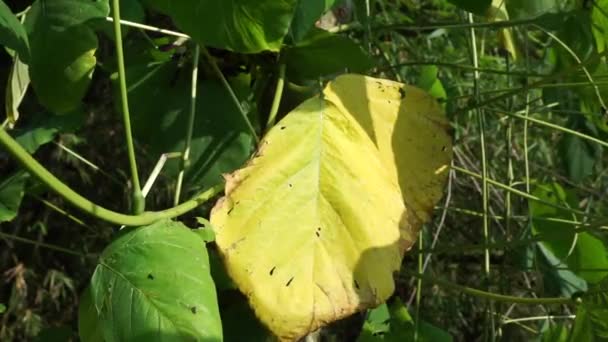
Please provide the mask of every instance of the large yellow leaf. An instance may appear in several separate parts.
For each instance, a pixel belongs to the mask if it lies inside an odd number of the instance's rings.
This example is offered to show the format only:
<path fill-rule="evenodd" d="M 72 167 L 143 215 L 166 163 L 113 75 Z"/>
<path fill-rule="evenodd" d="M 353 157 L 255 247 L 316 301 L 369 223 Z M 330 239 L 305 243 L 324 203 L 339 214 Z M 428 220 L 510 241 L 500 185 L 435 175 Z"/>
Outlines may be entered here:
<path fill-rule="evenodd" d="M 394 273 L 399 270 L 403 254 L 414 242 L 420 225 L 429 218 L 435 202 L 440 198 L 451 158 L 451 139 L 446 131 L 448 126 L 439 106 L 430 96 L 418 89 L 393 82 L 356 75 L 344 75 L 329 83 L 322 95 L 306 101 L 280 121 L 264 138 L 257 153 L 245 167 L 226 177 L 226 196 L 217 203 L 210 218 L 216 230 L 216 241 L 230 275 L 248 298 L 258 317 L 282 340 L 294 340 L 321 326 L 382 302 L 394 292 Z"/>

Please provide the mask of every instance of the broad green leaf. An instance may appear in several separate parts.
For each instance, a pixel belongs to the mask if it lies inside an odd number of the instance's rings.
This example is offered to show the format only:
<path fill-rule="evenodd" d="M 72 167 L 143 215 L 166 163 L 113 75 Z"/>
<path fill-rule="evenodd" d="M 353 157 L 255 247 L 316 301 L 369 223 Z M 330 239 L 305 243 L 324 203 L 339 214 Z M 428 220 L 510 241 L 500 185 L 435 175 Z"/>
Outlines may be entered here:
<path fill-rule="evenodd" d="M 298 42 L 304 38 L 311 30 L 314 26 L 315 22 L 320 18 L 322 14 L 329 10 L 337 0 L 298 0 L 293 19 L 291 23 L 290 31 L 291 37 L 294 42 Z"/>
<path fill-rule="evenodd" d="M 136 140 L 148 146 L 155 160 L 163 153 L 184 151 L 189 111 L 191 85 L 189 67 L 179 68 L 176 63 L 165 63 L 158 65 L 130 65 L 127 69 L 127 74 L 132 124 Z M 252 150 L 253 139 L 228 92 L 217 80 L 200 80 L 198 86 L 197 109 L 194 126 L 194 132 L 190 154 L 190 165 L 185 176 L 186 188 L 193 192 L 206 189 L 221 182 L 223 173 L 231 172 L 247 160 Z M 179 164 L 178 160 L 170 160 L 165 167 L 165 173 L 172 175 L 177 175 Z M 115 81 L 114 85 L 117 92 L 118 86 Z M 239 84 L 233 83 L 236 89 Z"/>
<path fill-rule="evenodd" d="M 98 44 L 97 36 L 87 23 L 93 20 L 105 18 L 109 12 L 108 0 L 91 1 L 65 0 L 37 0 L 33 4 L 26 18 L 25 23 L 30 40 L 32 58 L 29 62 L 31 82 L 35 92 L 41 104 L 56 114 L 64 114 L 70 112 L 79 107 L 91 81 L 92 75 L 96 65 L 96 59 L 95 54 Z"/>
<path fill-rule="evenodd" d="M 216 241 L 230 275 L 248 299 L 261 321 L 280 338 L 294 340 L 323 325 L 364 309 L 377 306 L 388 298 L 394 290 L 393 273 L 399 271 L 403 255 L 413 244 L 421 224 L 429 219 L 435 203 L 441 196 L 451 157 L 451 139 L 447 133 L 447 123 L 440 107 L 432 97 L 417 88 L 390 81 L 355 75 L 343 75 L 329 83 L 321 96 L 307 100 L 278 123 L 264 138 L 254 158 L 243 168 L 226 177 L 226 196 L 217 203 L 211 214 L 211 222 L 216 230 Z"/>
<path fill-rule="evenodd" d="M 30 55 L 29 47 L 29 43 L 26 31 L 21 23 L 6 4 L 3 0 L 0 0 L 0 44 L 8 48 L 16 51 L 23 59 L 27 61 Z"/>
<path fill-rule="evenodd" d="M 25 95 L 30 83 L 30 79 L 27 65 L 21 61 L 21 60 L 17 54 L 13 59 L 13 63 L 9 74 L 8 83 L 5 94 L 5 108 L 7 116 L 11 125 L 14 125 L 17 121 L 19 117 L 19 113 L 18 109 Z"/>
<path fill-rule="evenodd" d="M 27 173 L 21 171 L 3 179 L 0 182 L 0 223 L 3 222 L 12 221 L 17 216 L 17 212 L 24 194 L 25 183 L 28 177 Z"/>
<path fill-rule="evenodd" d="M 588 232 L 576 233 L 573 225 L 567 223 L 545 220 L 548 219 L 577 220 L 576 216 L 564 209 L 557 208 L 535 201 L 529 201 L 529 208 L 532 221 L 532 231 L 534 235 L 542 235 L 543 239 L 540 243 L 548 249 L 560 260 L 567 264 L 574 273 L 590 283 L 596 283 L 608 274 L 608 252 L 603 241 Z M 577 201 L 574 195 L 564 189 L 556 183 L 539 184 L 533 192 L 536 197 L 555 205 L 577 208 Z"/>
<path fill-rule="evenodd" d="M 179 1 L 169 0 L 143 0 L 145 4 L 171 17 L 178 28 L 191 36 L 194 40 L 203 45 L 244 53 L 256 53 L 267 50 L 276 51 L 280 50 L 283 40 L 287 33 L 293 17 L 298 0 L 259 0 L 255 1 L 247 0 L 183 0 Z"/>
<path fill-rule="evenodd" d="M 78 332 L 81 341 L 88 342 L 104 342 L 102 328 L 99 317 L 99 314 L 92 300 L 91 288 L 89 285 L 82 294 L 80 298 L 78 317 Z"/>
<path fill-rule="evenodd" d="M 160 221 L 151 225 L 130 230 L 119 237 L 101 255 L 91 281 L 91 290 L 92 300 L 100 318 L 105 340 L 109 342 L 116 341 L 135 341 L 190 340 L 221 341 L 222 331 L 214 284 L 209 272 L 209 263 L 206 249 L 202 240 L 181 223 L 169 221 Z"/>
<path fill-rule="evenodd" d="M 341 35 L 333 34 L 315 28 L 311 32 L 304 40 L 292 47 L 284 49 L 284 56 L 287 68 L 287 73 L 289 78 L 296 81 L 307 80 L 315 80 L 322 76 L 346 71 L 353 72 L 364 72 L 374 66 L 373 62 L 367 53 L 355 42 L 349 38 Z"/>
<path fill-rule="evenodd" d="M 596 342 L 608 341 L 608 320 L 605 318 L 608 317 L 608 278 L 604 278 L 601 283 L 597 285 L 584 294 L 582 298 L 582 304 L 578 305 L 575 323 L 570 337 L 570 341 L 585 341 Z"/>
<path fill-rule="evenodd" d="M 480 15 L 485 15 L 490 8 L 492 0 L 447 0 L 451 3 L 457 6 L 462 9 Z"/>
<path fill-rule="evenodd" d="M 0 303 L 0 314 L 4 313 L 6 310 L 6 306 L 4 304 Z"/>

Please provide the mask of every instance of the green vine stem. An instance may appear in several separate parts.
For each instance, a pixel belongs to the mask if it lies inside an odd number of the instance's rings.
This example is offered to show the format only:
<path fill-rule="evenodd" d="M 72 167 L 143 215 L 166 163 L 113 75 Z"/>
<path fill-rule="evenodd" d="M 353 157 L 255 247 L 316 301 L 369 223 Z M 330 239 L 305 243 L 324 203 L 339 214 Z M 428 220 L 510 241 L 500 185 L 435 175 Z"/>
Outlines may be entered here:
<path fill-rule="evenodd" d="M 193 64 L 191 86 L 191 98 L 189 118 L 186 135 L 186 141 L 182 156 L 181 164 L 176 186 L 174 201 L 174 205 L 178 205 L 180 200 L 181 193 L 185 171 L 189 166 L 190 161 L 189 158 L 193 133 L 196 111 L 198 70 L 200 51 L 200 46 L 197 44 L 194 49 Z"/>
<path fill-rule="evenodd" d="M 492 301 L 518 304 L 537 305 L 561 305 L 576 304 L 576 302 L 573 298 L 559 297 L 535 298 L 513 296 L 493 293 L 457 284 L 447 281 L 413 272 L 406 271 L 406 275 L 422 279 L 426 282 L 433 283 L 445 288 L 473 296 L 487 299 Z"/>
<path fill-rule="evenodd" d="M 126 76 L 121 28 L 120 21 L 120 0 L 113 0 L 112 5 L 116 51 L 119 79 L 122 110 L 125 133 L 128 154 L 131 173 L 131 179 L 133 191 L 132 196 L 134 214 L 141 214 L 145 209 L 145 199 L 142 193 L 139 178 L 136 159 L 131 127 L 128 99 L 126 80 Z"/>
<path fill-rule="evenodd" d="M 62 182 L 37 161 L 7 133 L 4 129 L 0 129 L 0 144 L 32 174 L 41 182 L 77 208 L 95 217 L 114 224 L 130 226 L 141 226 L 148 225 L 156 221 L 163 219 L 170 219 L 184 214 L 194 209 L 223 191 L 223 184 L 219 184 L 199 194 L 192 199 L 177 206 L 162 211 L 152 212 L 145 212 L 135 215 L 127 215 L 109 210 L 94 203 L 77 193 Z"/>
<path fill-rule="evenodd" d="M 266 128 L 268 130 L 274 126 L 281 101 L 283 93 L 285 82 L 285 77 L 286 67 L 285 63 L 281 63 L 279 67 L 279 74 L 278 78 L 274 97 Z"/>

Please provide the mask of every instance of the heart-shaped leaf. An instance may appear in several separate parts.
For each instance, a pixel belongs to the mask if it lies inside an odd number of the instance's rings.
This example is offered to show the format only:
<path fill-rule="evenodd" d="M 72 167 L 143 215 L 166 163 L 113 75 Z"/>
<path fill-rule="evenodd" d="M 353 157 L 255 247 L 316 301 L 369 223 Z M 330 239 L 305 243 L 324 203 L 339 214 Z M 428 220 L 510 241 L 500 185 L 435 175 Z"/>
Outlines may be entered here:
<path fill-rule="evenodd" d="M 109 13 L 109 7 L 108 0 L 91 1 L 65 0 L 38 0 L 33 3 L 27 15 L 25 23 L 30 40 L 32 58 L 29 62 L 31 82 L 41 104 L 56 114 L 62 114 L 67 113 L 77 108 L 88 89 L 96 63 L 95 53 L 98 45 L 97 37 L 92 28 L 86 24 L 92 20 L 105 18 Z"/>
<path fill-rule="evenodd" d="M 226 195 L 212 210 L 211 221 L 216 230 L 216 242 L 222 254 L 229 273 L 263 322 L 281 339 L 294 340 L 323 325 L 383 302 L 394 290 L 393 273 L 399 271 L 403 253 L 412 246 L 422 222 L 428 220 L 434 205 L 441 195 L 451 156 L 451 139 L 446 132 L 447 124 L 440 107 L 431 96 L 416 88 L 389 81 L 354 75 L 344 75 L 329 83 L 322 95 L 308 100 L 285 117 L 264 138 L 255 156 L 245 167 L 226 177 Z"/>
<path fill-rule="evenodd" d="M 172 340 L 195 340 L 218 341 L 222 339 L 221 323 L 214 284 L 210 275 L 208 255 L 203 240 L 181 223 L 169 221 L 161 221 L 151 225 L 131 230 L 118 238 L 101 255 L 91 281 L 91 290 L 92 302 L 98 314 L 106 342 L 141 340 L 151 341 Z M 95 327 L 95 323 L 88 326 Z"/>

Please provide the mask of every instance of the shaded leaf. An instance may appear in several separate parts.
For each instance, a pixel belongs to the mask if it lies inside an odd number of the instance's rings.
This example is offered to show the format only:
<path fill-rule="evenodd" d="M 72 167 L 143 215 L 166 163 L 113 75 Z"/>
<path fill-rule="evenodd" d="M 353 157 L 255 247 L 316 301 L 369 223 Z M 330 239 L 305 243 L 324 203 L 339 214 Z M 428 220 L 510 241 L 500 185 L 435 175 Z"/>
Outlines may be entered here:
<path fill-rule="evenodd" d="M 109 13 L 109 7 L 108 0 L 93 1 L 63 0 L 37 0 L 33 4 L 27 15 L 25 23 L 30 40 L 32 58 L 29 62 L 31 82 L 41 104 L 56 114 L 63 114 L 72 111 L 78 107 L 88 88 L 96 65 L 95 53 L 98 45 L 97 35 L 86 23 L 92 20 L 105 18 Z"/>
<path fill-rule="evenodd" d="M 216 231 L 216 242 L 232 278 L 246 295 L 260 320 L 281 339 L 297 339 L 320 326 L 381 303 L 391 295 L 394 289 L 393 273 L 399 271 L 403 253 L 411 247 L 422 222 L 428 221 L 436 201 L 441 197 L 451 156 L 451 139 L 446 132 L 447 124 L 441 109 L 431 96 L 416 88 L 389 81 L 354 75 L 344 75 L 329 83 L 322 96 L 307 100 L 273 127 L 262 141 L 255 157 L 243 168 L 226 177 L 226 196 L 217 203 L 211 214 L 211 221 Z"/>
<path fill-rule="evenodd" d="M 546 14 L 564 12 L 575 9 L 577 5 L 578 0 L 536 0 L 532 1 L 526 0 L 506 0 L 508 11 L 512 18 L 520 19 L 537 17 Z M 465 1 L 467 0 L 460 0 Z"/>
<path fill-rule="evenodd" d="M 485 15 L 490 8 L 492 0 L 447 0 L 451 3 L 459 7 L 460 8 L 478 15 Z"/>
<path fill-rule="evenodd" d="M 29 43 L 26 31 L 21 23 L 6 4 L 3 0 L 0 0 L 0 44 L 10 49 L 14 50 L 26 60 L 29 60 L 30 53 L 29 48 Z"/>
<path fill-rule="evenodd" d="M 559 147 L 561 156 L 564 158 L 564 164 L 568 177 L 573 181 L 577 183 L 582 181 L 593 173 L 598 155 L 598 149 L 596 144 L 573 135 L 568 134 L 564 136 L 560 142 Z"/>
<path fill-rule="evenodd" d="M 80 127 L 84 122 L 84 116 L 81 112 L 77 111 L 72 113 L 60 116 L 52 116 L 45 113 L 40 113 L 33 118 L 28 126 L 18 129 L 12 130 L 16 141 L 31 154 L 35 152 L 41 146 L 52 141 L 57 134 L 73 131 Z"/>
<path fill-rule="evenodd" d="M 593 2 L 591 18 L 593 33 L 595 39 L 597 51 L 600 53 L 605 50 L 608 42 L 608 0 L 597 0 Z"/>
<path fill-rule="evenodd" d="M 4 304 L 0 303 L 0 314 L 4 313 L 6 310 L 6 306 Z"/>
<path fill-rule="evenodd" d="M 568 326 L 562 323 L 554 323 L 550 320 L 546 320 L 544 325 L 547 326 L 541 333 L 539 341 L 546 342 L 564 342 L 568 341 L 569 334 L 569 330 Z"/>
<path fill-rule="evenodd" d="M 183 339 L 217 341 L 222 340 L 222 332 L 214 284 L 209 272 L 209 261 L 203 241 L 182 224 L 170 221 L 160 221 L 149 226 L 133 229 L 120 236 L 102 254 L 91 281 L 91 290 L 92 300 L 100 318 L 105 340 L 109 342 L 113 341 L 140 340 L 153 341 Z"/>
<path fill-rule="evenodd" d="M 297 4 L 296 8 L 290 29 L 291 37 L 294 42 L 298 42 L 304 38 L 311 30 L 314 26 L 315 22 L 320 18 L 322 14 L 329 10 L 333 6 L 336 1 L 334 0 L 299 0 Z"/>
<path fill-rule="evenodd" d="M 542 259 L 538 260 L 540 269 L 543 275 L 543 284 L 548 296 L 551 293 L 552 295 L 569 297 L 577 293 L 583 292 L 587 290 L 587 282 L 570 270 L 568 269 L 568 265 L 559 259 L 543 244 L 538 244 L 537 247 Z"/>
<path fill-rule="evenodd" d="M 92 300 L 91 287 L 88 286 L 80 297 L 78 316 L 78 331 L 80 340 L 87 342 L 104 342 L 101 323 L 99 319 L 99 314 Z"/>
<path fill-rule="evenodd" d="M 212 80 L 201 80 L 198 84 L 197 110 L 195 119 L 192 143 L 190 153 L 190 164 L 185 177 L 186 187 L 189 191 L 194 192 L 206 189 L 221 182 L 223 173 L 231 172 L 243 163 L 250 155 L 254 141 L 229 93 L 219 82 Z M 127 68 L 127 75 L 132 123 L 135 137 L 138 142 L 148 145 L 156 160 L 163 153 L 182 151 L 185 144 L 190 102 L 190 73 L 179 68 L 176 63 L 166 63 L 158 65 L 132 65 Z M 170 160 L 165 166 L 164 172 L 170 175 L 177 175 L 179 168 L 179 160 Z M 114 81 L 115 91 L 118 92 L 118 84 Z"/>
<path fill-rule="evenodd" d="M 543 239 L 541 243 L 560 260 L 567 264 L 574 273 L 590 283 L 596 283 L 608 274 L 608 253 L 602 240 L 587 232 L 575 233 L 574 225 L 563 222 L 549 221 L 545 219 L 577 220 L 576 216 L 564 209 L 557 208 L 535 201 L 529 201 L 529 208 L 532 221 L 532 231 L 534 235 L 542 234 Z M 572 193 L 564 189 L 556 183 L 538 184 L 533 194 L 544 201 L 558 205 L 576 208 L 578 202 Z"/>
<path fill-rule="evenodd" d="M 166 0 L 144 0 L 144 3 L 172 18 L 178 28 L 191 36 L 194 40 L 203 45 L 244 53 L 255 53 L 267 50 L 276 51 L 280 50 L 284 37 L 288 32 L 298 0 L 259 0 L 255 1 L 245 0 L 184 0 L 180 1 Z"/>
<path fill-rule="evenodd" d="M 25 183 L 28 177 L 28 173 L 20 171 L 4 179 L 0 183 L 0 223 L 3 222 L 12 221 L 17 215 L 18 210 L 24 194 Z"/>
<path fill-rule="evenodd" d="M 237 291 L 226 291 L 220 297 L 220 310 L 224 332 L 224 342 L 239 342 L 243 341 L 252 342 L 275 342 L 276 338 L 262 325 L 255 315 L 252 309 L 248 305 L 245 297 Z"/>
<path fill-rule="evenodd" d="M 333 34 L 315 28 L 305 39 L 293 47 L 286 48 L 284 52 L 284 56 L 286 63 L 288 77 L 297 81 L 313 79 L 314 80 L 321 76 L 347 71 L 352 72 L 364 72 L 374 66 L 373 62 L 367 53 L 355 42 L 349 38 L 341 35 Z"/>
<path fill-rule="evenodd" d="M 608 320 L 605 318 L 608 317 L 608 277 L 585 293 L 582 298 L 582 302 L 577 309 L 575 323 L 571 334 L 570 341 L 586 341 L 595 342 L 608 341 Z"/>

